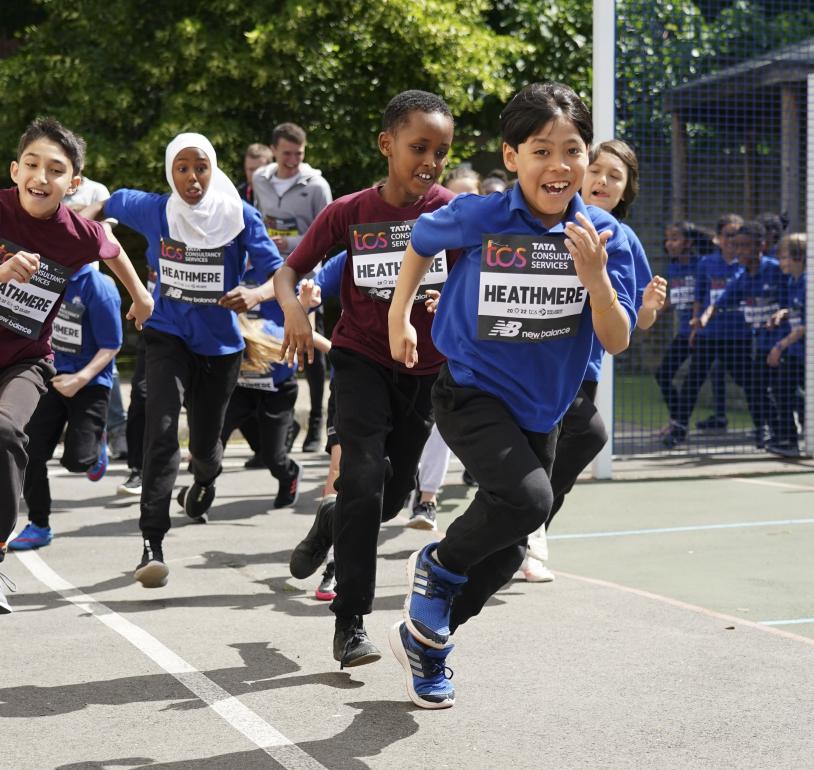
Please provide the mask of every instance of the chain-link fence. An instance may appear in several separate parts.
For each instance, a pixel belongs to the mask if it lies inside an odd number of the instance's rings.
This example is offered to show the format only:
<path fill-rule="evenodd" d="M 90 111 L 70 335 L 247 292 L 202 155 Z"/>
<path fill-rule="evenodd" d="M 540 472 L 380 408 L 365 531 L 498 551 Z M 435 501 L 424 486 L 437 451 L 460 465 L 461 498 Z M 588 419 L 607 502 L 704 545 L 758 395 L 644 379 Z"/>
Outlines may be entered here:
<path fill-rule="evenodd" d="M 665 452 L 714 453 L 767 451 L 789 455 L 804 449 L 805 369 L 812 371 L 813 344 L 802 335 L 805 325 L 806 268 L 806 231 L 811 245 L 814 214 L 814 136 L 810 135 L 814 103 L 814 5 L 794 0 L 653 3 L 648 0 L 618 0 L 616 7 L 616 135 L 634 147 L 640 164 L 640 192 L 627 220 L 644 245 L 654 272 L 670 280 L 668 305 L 650 331 L 636 331 L 630 349 L 616 358 L 614 372 L 614 454 L 624 456 Z M 808 389 L 814 388 L 814 377 L 808 376 Z"/>

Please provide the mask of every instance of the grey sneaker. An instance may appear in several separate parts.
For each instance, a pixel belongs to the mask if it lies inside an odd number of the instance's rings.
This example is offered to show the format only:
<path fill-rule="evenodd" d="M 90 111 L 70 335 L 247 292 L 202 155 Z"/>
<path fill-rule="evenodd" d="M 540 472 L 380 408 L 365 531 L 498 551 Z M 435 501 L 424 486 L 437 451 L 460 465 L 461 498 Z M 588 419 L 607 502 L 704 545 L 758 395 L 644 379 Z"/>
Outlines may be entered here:
<path fill-rule="evenodd" d="M 409 519 L 406 525 L 409 528 L 425 530 L 436 531 L 437 527 L 436 516 L 437 518 L 437 507 L 435 501 L 418 502 L 413 508 Z"/>
<path fill-rule="evenodd" d="M 360 666 L 380 660 L 381 654 L 377 647 L 370 641 L 363 626 L 362 616 L 353 616 L 349 618 L 336 617 L 335 632 L 333 643 L 333 653 L 334 659 L 340 662 L 340 668 Z"/>

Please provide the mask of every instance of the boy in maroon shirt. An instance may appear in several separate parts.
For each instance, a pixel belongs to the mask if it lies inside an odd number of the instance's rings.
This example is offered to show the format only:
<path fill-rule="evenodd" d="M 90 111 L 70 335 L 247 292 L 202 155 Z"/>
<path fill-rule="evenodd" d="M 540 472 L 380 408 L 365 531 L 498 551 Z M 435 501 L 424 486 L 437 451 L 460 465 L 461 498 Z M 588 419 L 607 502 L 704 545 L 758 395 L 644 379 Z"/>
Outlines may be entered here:
<path fill-rule="evenodd" d="M 373 662 L 382 657 L 364 630 L 362 616 L 372 611 L 376 570 L 377 540 L 381 522 L 395 517 L 414 487 L 418 461 L 432 424 L 430 389 L 444 359 L 430 341 L 431 314 L 424 309 L 425 292 L 420 291 L 412 312 L 422 354 L 420 365 L 408 370 L 390 357 L 387 319 L 389 303 L 414 219 L 446 204 L 454 195 L 436 183 L 446 164 L 455 124 L 444 100 L 427 92 L 410 90 L 393 97 L 385 110 L 378 144 L 389 165 L 385 183 L 343 197 L 324 208 L 274 279 L 276 294 L 285 315 L 283 354 L 293 364 L 295 352 L 300 362 L 313 357 L 312 329 L 293 289 L 298 278 L 312 270 L 335 244 L 343 244 L 349 254 L 341 282 L 340 297 L 343 313 L 333 332 L 330 360 L 334 368 L 337 437 L 342 450 L 336 503 L 321 505 L 309 534 L 295 549 L 291 558 L 292 573 L 304 578 L 319 568 L 334 538 L 337 595 L 330 607 L 337 617 L 332 652 L 343 668 Z M 425 285 L 440 289 L 452 263 L 441 253 L 434 260 Z"/>
<path fill-rule="evenodd" d="M 38 118 L 27 127 L 19 142 L 17 156 L 10 169 L 16 187 L 0 190 L 0 562 L 5 554 L 7 540 L 16 522 L 21 488 L 27 462 L 25 426 L 54 372 L 50 342 L 52 324 L 70 276 L 83 265 L 103 258 L 134 300 L 126 318 L 135 319 L 138 328 L 151 315 L 153 302 L 117 241 L 102 225 L 86 220 L 61 203 L 80 184 L 85 142 L 51 118 Z M 0 591 L 0 614 L 12 612 Z"/>

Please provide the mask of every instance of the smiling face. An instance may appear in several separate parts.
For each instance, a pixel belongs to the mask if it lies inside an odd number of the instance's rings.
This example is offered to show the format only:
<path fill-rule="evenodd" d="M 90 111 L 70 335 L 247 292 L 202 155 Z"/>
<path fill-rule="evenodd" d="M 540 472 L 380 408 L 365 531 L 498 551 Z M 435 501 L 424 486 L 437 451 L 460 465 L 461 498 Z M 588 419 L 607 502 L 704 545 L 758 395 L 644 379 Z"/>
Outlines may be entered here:
<path fill-rule="evenodd" d="M 200 148 L 183 148 L 175 157 L 172 164 L 172 178 L 179 196 L 189 205 L 194 206 L 202 200 L 209 186 L 211 179 L 212 168 L 208 157 Z"/>
<path fill-rule="evenodd" d="M 266 165 L 270 162 L 269 158 L 246 155 L 244 159 L 244 173 L 247 183 L 251 184 L 253 175 L 258 169 Z"/>
<path fill-rule="evenodd" d="M 383 197 L 393 205 L 402 206 L 410 205 L 423 196 L 438 179 L 446 165 L 454 131 L 452 120 L 444 113 L 414 110 L 396 130 L 383 132 L 379 136 L 379 149 L 388 159 L 388 179 L 382 190 Z"/>
<path fill-rule="evenodd" d="M 530 136 L 515 149 L 507 143 L 503 144 L 504 163 L 509 171 L 516 173 L 526 202 L 532 214 L 538 218 L 545 227 L 551 227 L 562 221 L 572 198 L 581 189 L 588 162 L 587 146 L 573 122 L 560 118 L 548 122 L 536 133 Z"/>
<path fill-rule="evenodd" d="M 690 253 L 691 245 L 689 240 L 678 227 L 668 227 L 665 232 L 665 249 L 668 256 L 672 259 L 688 258 Z"/>
<path fill-rule="evenodd" d="M 724 226 L 718 235 L 716 239 L 722 256 L 727 263 L 731 262 L 737 258 L 737 253 L 735 247 L 735 239 L 739 230 L 740 225 L 736 223 L 731 223 Z"/>
<path fill-rule="evenodd" d="M 614 210 L 623 197 L 628 181 L 628 170 L 626 164 L 615 154 L 607 152 L 601 152 L 593 163 L 588 166 L 582 186 L 582 196 L 585 203 L 597 206 L 610 213 Z"/>
<path fill-rule="evenodd" d="M 281 179 L 290 178 L 298 174 L 305 155 L 305 144 L 299 144 L 284 138 L 280 138 L 276 145 L 272 145 L 272 150 L 274 159 L 278 165 L 276 172 L 276 176 Z"/>
<path fill-rule="evenodd" d="M 738 262 L 751 272 L 754 272 L 760 266 L 761 254 L 762 240 L 745 233 L 738 233 L 732 239 L 732 247 Z"/>
<path fill-rule="evenodd" d="M 21 205 L 28 214 L 36 218 L 43 219 L 51 217 L 57 210 L 63 198 L 74 191 L 81 181 L 81 177 L 74 173 L 72 164 L 61 145 L 43 137 L 30 143 L 23 151 L 19 160 L 11 163 L 10 170 L 11 178 L 17 186 Z"/>

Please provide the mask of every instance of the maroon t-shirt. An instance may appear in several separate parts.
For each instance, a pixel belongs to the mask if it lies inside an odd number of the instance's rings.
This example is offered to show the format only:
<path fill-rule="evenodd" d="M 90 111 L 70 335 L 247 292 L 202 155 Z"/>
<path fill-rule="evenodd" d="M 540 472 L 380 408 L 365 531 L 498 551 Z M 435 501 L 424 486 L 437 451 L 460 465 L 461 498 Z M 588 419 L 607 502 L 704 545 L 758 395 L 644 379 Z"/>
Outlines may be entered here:
<path fill-rule="evenodd" d="M 449 202 L 455 196 L 444 187 L 433 185 L 426 195 L 410 206 L 394 207 L 383 200 L 376 186 L 337 199 L 322 211 L 310 226 L 300 243 L 286 260 L 286 264 L 302 276 L 315 268 L 333 246 L 343 245 L 348 251 L 340 289 L 342 313 L 332 335 L 332 344 L 361 353 L 388 368 L 396 367 L 405 373 L 423 375 L 437 372 L 445 359 L 432 343 L 430 332 L 433 318 L 422 303 L 415 303 L 410 316 L 417 333 L 418 364 L 411 370 L 391 358 L 388 331 L 389 303 L 374 299 L 355 285 L 353 261 L 354 248 L 350 236 L 351 226 L 380 222 L 403 222 L 417 219 L 423 213 L 432 212 Z M 459 252 L 447 254 L 448 270 L 452 265 Z"/>
<path fill-rule="evenodd" d="M 21 360 L 53 357 L 50 342 L 53 319 L 57 312 L 62 298 L 54 300 L 54 294 L 62 280 L 86 264 L 99 259 L 116 258 L 121 251 L 117 245 L 109 241 L 101 224 L 83 218 L 62 204 L 50 219 L 39 219 L 31 216 L 20 206 L 17 187 L 0 190 L 0 259 L 5 259 L 19 250 L 37 254 L 46 262 L 35 277 L 37 282 L 24 284 L 0 283 L 0 369 Z M 54 268 L 48 272 L 49 264 Z"/>

